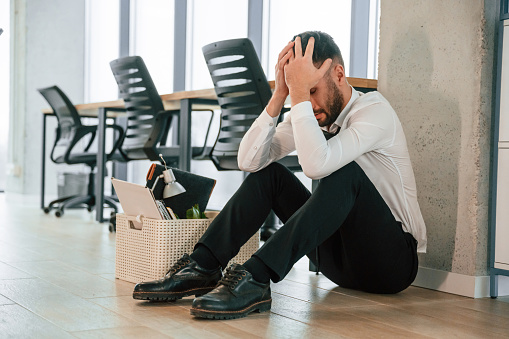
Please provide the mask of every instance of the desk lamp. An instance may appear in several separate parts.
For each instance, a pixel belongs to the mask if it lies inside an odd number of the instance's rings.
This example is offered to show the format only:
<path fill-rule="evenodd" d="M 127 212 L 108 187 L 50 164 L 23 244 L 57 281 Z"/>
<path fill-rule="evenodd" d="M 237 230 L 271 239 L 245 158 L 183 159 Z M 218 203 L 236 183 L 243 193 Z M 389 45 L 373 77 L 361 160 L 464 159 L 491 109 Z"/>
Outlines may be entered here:
<path fill-rule="evenodd" d="M 186 192 L 185 188 L 181 184 L 177 182 L 172 170 L 167 168 L 166 163 L 161 153 L 159 156 L 162 160 L 166 169 L 157 177 L 153 185 L 153 189 L 155 188 L 160 178 L 163 178 L 165 185 L 163 192 L 163 199 L 169 198 L 180 194 Z"/>

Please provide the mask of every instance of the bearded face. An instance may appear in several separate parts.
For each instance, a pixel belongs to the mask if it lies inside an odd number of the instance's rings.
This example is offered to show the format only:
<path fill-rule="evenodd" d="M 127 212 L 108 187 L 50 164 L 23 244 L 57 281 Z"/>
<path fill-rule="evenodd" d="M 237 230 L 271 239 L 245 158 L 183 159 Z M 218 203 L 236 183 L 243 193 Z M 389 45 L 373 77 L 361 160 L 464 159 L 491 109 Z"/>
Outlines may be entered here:
<path fill-rule="evenodd" d="M 326 79 L 326 83 L 328 92 L 328 96 L 326 99 L 326 103 L 325 108 L 321 108 L 314 112 L 317 117 L 318 122 L 320 127 L 328 126 L 335 122 L 338 117 L 340 113 L 344 103 L 344 99 L 342 94 L 339 90 L 337 86 L 334 82 L 330 74 Z"/>

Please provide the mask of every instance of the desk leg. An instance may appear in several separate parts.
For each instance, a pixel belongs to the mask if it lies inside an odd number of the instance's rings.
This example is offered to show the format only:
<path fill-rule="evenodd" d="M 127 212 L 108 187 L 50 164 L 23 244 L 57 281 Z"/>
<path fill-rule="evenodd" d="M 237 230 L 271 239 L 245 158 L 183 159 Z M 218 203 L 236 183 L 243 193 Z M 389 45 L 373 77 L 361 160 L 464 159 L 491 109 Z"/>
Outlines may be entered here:
<path fill-rule="evenodd" d="M 186 171 L 190 171 L 191 169 L 192 145 L 191 147 L 191 121 L 192 105 L 191 100 L 187 99 L 182 99 L 180 103 L 179 126 L 179 169 Z"/>
<path fill-rule="evenodd" d="M 112 174 L 112 176 L 118 179 L 122 180 L 127 181 L 127 162 L 123 162 L 115 161 L 113 163 Z M 127 117 L 119 117 L 115 118 L 114 123 L 120 126 L 125 130 L 123 131 L 127 131 Z M 117 132 L 115 130 L 115 135 L 114 140 L 117 140 L 119 136 Z"/>
<path fill-rule="evenodd" d="M 490 297 L 493 298 L 493 299 L 498 297 L 498 275 L 493 273 L 491 273 L 490 276 Z"/>
<path fill-rule="evenodd" d="M 43 113 L 43 118 L 42 139 L 42 148 L 41 179 L 41 209 L 43 209 L 44 211 L 45 205 L 45 160 L 45 153 L 46 129 L 46 121 L 47 115 Z"/>
<path fill-rule="evenodd" d="M 104 189 L 104 185 L 105 165 L 106 161 L 105 148 L 106 111 L 105 108 L 99 108 L 98 113 L 98 129 L 97 133 L 98 139 L 97 164 L 97 169 L 95 189 L 95 199 L 96 221 L 103 222 Z"/>

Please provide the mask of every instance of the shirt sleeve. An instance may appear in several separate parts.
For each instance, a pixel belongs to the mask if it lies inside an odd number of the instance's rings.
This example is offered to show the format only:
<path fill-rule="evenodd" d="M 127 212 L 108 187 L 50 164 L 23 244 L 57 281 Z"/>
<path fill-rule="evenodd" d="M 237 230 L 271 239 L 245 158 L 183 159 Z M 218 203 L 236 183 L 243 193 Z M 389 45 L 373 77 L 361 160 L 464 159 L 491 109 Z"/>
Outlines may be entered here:
<path fill-rule="evenodd" d="M 375 104 L 365 107 L 348 117 L 339 133 L 331 139 L 326 140 L 313 113 L 311 103 L 307 101 L 295 105 L 290 112 L 292 119 L 292 127 L 299 161 L 305 175 L 312 179 L 321 179 L 344 166 L 363 154 L 391 144 L 394 140 L 395 126 L 394 117 L 390 110 L 382 104 Z"/>
<path fill-rule="evenodd" d="M 255 172 L 264 168 L 273 162 L 279 160 L 295 150 L 295 146 L 291 124 L 290 114 L 287 114 L 285 120 L 277 125 L 278 117 L 272 118 L 265 109 L 254 122 L 241 141 L 238 154 L 238 165 L 241 170 L 249 172 Z"/>

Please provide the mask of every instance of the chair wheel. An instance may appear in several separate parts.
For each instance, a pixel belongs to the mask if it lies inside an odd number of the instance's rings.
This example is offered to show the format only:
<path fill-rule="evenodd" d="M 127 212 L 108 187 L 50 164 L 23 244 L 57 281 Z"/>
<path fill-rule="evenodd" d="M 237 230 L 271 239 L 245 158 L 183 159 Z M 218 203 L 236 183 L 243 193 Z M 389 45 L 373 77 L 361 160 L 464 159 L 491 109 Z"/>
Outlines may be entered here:
<path fill-rule="evenodd" d="M 109 231 L 112 232 L 116 232 L 116 213 L 112 212 L 111 211 L 109 222 Z"/>
<path fill-rule="evenodd" d="M 91 212 L 93 208 L 91 207 L 93 206 L 87 206 L 87 211 L 90 212 Z"/>
<path fill-rule="evenodd" d="M 50 210 L 48 207 L 45 207 L 43 210 L 45 214 L 49 214 Z"/>
<path fill-rule="evenodd" d="M 64 213 L 63 210 L 58 210 L 55 212 L 55 216 L 57 217 L 61 217 Z"/>

